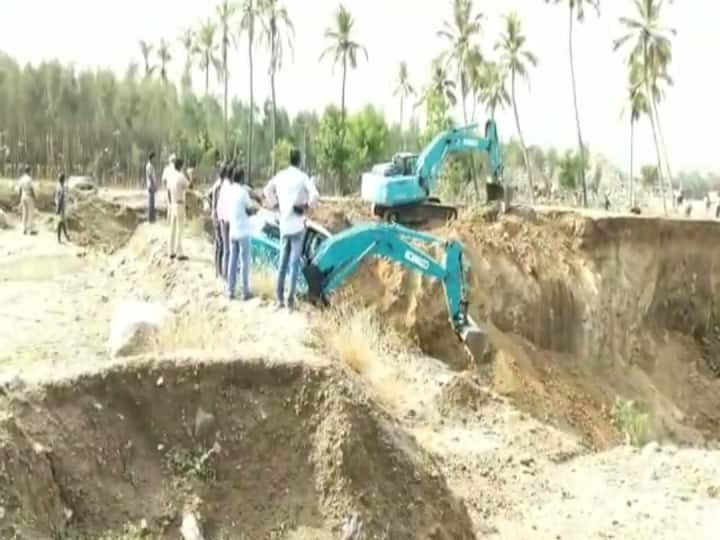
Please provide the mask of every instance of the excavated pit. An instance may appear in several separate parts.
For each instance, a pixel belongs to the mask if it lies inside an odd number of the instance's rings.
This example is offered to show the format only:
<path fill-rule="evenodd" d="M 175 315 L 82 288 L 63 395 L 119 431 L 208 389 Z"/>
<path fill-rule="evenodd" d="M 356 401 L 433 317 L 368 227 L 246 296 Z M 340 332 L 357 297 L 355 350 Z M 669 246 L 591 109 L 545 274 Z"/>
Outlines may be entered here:
<path fill-rule="evenodd" d="M 579 433 L 593 446 L 602 449 L 623 440 L 611 410 L 616 399 L 633 400 L 650 414 L 649 436 L 694 445 L 720 438 L 720 311 L 714 299 L 720 292 L 720 255 L 712 247 L 720 231 L 720 223 L 712 222 L 612 216 L 593 218 L 571 213 L 538 214 L 531 219 L 511 215 L 492 222 L 480 217 L 467 217 L 434 233 L 461 239 L 472 268 L 469 278 L 471 314 L 476 321 L 487 323 L 491 350 L 481 367 L 495 390 L 512 398 L 517 405 L 540 418 Z M 447 321 L 447 310 L 441 287 L 437 282 L 402 270 L 388 261 L 378 261 L 363 268 L 353 279 L 352 288 L 414 339 L 425 352 L 460 370 L 468 367 L 468 360 Z"/>
<path fill-rule="evenodd" d="M 292 365 L 270 365 L 263 361 L 201 362 L 182 361 L 146 362 L 137 359 L 130 365 L 34 389 L 4 390 L 0 397 L 0 538 L 96 538 L 130 524 L 144 523 L 160 538 L 177 538 L 182 514 L 191 509 L 201 517 L 206 538 L 332 538 L 345 522 L 357 515 L 368 538 L 419 539 L 453 539 L 474 538 L 466 508 L 450 492 L 432 459 L 375 407 L 343 373 L 331 369 Z"/>

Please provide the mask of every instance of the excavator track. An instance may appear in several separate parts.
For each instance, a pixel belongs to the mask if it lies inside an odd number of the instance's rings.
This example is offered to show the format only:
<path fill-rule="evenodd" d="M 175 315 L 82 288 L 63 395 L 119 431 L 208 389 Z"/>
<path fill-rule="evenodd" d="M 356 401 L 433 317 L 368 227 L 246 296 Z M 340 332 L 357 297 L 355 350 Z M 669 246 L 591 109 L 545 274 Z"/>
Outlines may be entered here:
<path fill-rule="evenodd" d="M 444 205 L 436 200 L 430 200 L 427 202 L 416 204 L 393 207 L 373 206 L 373 214 L 385 221 L 406 226 L 413 226 L 426 225 L 430 223 L 443 223 L 457 219 L 458 211 L 456 207 L 449 205 Z"/>

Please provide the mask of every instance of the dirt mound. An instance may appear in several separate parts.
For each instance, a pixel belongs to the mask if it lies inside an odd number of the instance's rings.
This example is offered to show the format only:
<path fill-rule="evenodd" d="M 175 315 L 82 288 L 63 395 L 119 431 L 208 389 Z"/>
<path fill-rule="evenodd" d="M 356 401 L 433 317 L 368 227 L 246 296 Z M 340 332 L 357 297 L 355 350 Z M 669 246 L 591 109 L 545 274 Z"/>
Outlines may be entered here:
<path fill-rule="evenodd" d="M 142 218 L 139 212 L 128 207 L 106 201 L 94 196 L 90 196 L 79 201 L 70 208 L 67 217 L 67 224 L 72 236 L 73 243 L 83 246 L 91 246 L 107 252 L 111 252 L 125 244 L 129 240 Z"/>
<path fill-rule="evenodd" d="M 164 538 L 175 538 L 185 509 L 197 510 L 208 538 L 296 538 L 300 530 L 314 531 L 315 537 L 332 534 L 351 518 L 361 525 L 367 538 L 458 539 L 474 537 L 465 506 L 452 496 L 429 456 L 393 426 L 338 373 L 300 366 L 268 366 L 260 362 L 196 364 L 168 362 L 150 365 L 138 361 L 131 369 L 117 369 L 31 391 L 13 398 L 0 396 L 0 510 L 0 536 L 4 538 L 93 538 L 141 521 Z"/>
<path fill-rule="evenodd" d="M 443 388 L 436 399 L 438 411 L 444 416 L 452 416 L 457 413 L 465 414 L 470 413 L 477 413 L 487 401 L 488 395 L 473 375 L 469 373 L 465 373 L 453 377 Z"/>

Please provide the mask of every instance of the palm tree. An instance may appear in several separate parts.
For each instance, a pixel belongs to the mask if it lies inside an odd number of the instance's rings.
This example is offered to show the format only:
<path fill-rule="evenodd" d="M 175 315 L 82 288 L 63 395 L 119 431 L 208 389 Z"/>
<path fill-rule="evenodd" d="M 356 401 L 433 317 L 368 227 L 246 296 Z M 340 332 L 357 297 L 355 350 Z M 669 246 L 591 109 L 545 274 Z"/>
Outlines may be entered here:
<path fill-rule="evenodd" d="M 393 95 L 395 97 L 399 96 L 400 102 L 400 125 L 401 139 L 404 150 L 405 147 L 405 142 L 403 128 L 404 103 L 406 98 L 415 95 L 415 90 L 409 80 L 408 68 L 406 62 L 402 61 L 399 66 L 397 85 Z"/>
<path fill-rule="evenodd" d="M 292 54 L 293 50 L 294 28 L 286 7 L 280 4 L 279 0 L 264 0 L 261 8 L 264 28 L 264 38 L 270 48 L 270 62 L 269 71 L 271 86 L 272 114 L 272 146 L 271 161 L 272 173 L 274 174 L 276 170 L 275 154 L 274 150 L 277 142 L 277 124 L 276 120 L 277 110 L 275 75 L 282 65 L 283 51 L 283 35 L 287 30 L 286 43 Z"/>
<path fill-rule="evenodd" d="M 482 57 L 475 42 L 481 32 L 481 22 L 484 16 L 480 13 L 474 13 L 473 0 L 452 0 L 452 10 L 453 14 L 452 21 L 444 21 L 442 29 L 436 33 L 446 40 L 449 48 L 442 54 L 442 58 L 449 64 L 454 66 L 460 87 L 464 121 L 468 123 L 466 99 L 470 89 L 470 80 L 473 66 L 478 64 Z"/>
<path fill-rule="evenodd" d="M 216 7 L 216 14 L 222 35 L 221 37 L 222 75 L 224 87 L 223 102 L 224 136 L 223 156 L 226 160 L 228 156 L 228 83 L 229 78 L 228 59 L 228 47 L 235 42 L 230 31 L 231 20 L 236 11 L 236 6 L 227 0 L 223 0 L 221 4 Z"/>
<path fill-rule="evenodd" d="M 544 0 L 548 3 L 560 4 L 561 3 L 566 4 L 569 8 L 569 29 L 568 36 L 569 42 L 568 47 L 575 114 L 578 139 L 579 155 L 580 160 L 579 167 L 579 171 L 581 182 L 584 207 L 587 207 L 587 191 L 585 171 L 586 171 L 585 147 L 583 141 L 581 129 L 578 105 L 574 62 L 573 43 L 573 31 L 575 19 L 580 24 L 584 19 L 585 7 L 588 6 L 594 7 L 599 14 L 599 0 Z"/>
<path fill-rule="evenodd" d="M 528 151 L 524 141 L 519 118 L 516 95 L 516 76 L 528 79 L 528 66 L 537 66 L 537 57 L 526 48 L 526 37 L 522 32 L 521 22 L 517 14 L 511 13 L 505 17 L 505 29 L 494 49 L 501 51 L 501 61 L 503 68 L 509 70 L 511 81 L 511 95 L 515 121 L 527 171 L 531 204 L 534 204 L 534 187 L 531 164 Z"/>
<path fill-rule="evenodd" d="M 477 69 L 477 73 L 478 94 L 480 99 L 490 112 L 490 116 L 494 121 L 497 108 L 501 109 L 508 105 L 512 102 L 511 98 L 506 86 L 507 76 L 507 70 L 502 67 L 498 64 L 493 62 L 489 62 L 484 64 Z"/>
<path fill-rule="evenodd" d="M 145 69 L 145 76 L 147 77 L 151 75 L 154 70 L 156 66 L 150 64 L 150 57 L 153 51 L 153 46 L 144 40 L 140 40 L 139 44 L 144 63 Z"/>
<path fill-rule="evenodd" d="M 160 71 L 163 81 L 167 81 L 167 65 L 170 61 L 172 59 L 169 45 L 163 37 L 160 41 L 157 52 L 158 58 L 160 62 Z"/>
<path fill-rule="evenodd" d="M 658 139 L 657 118 L 657 102 L 660 94 L 658 81 L 662 79 L 669 81 L 668 68 L 672 58 L 672 49 L 671 36 L 676 35 L 676 30 L 662 25 L 660 21 L 660 12 L 663 4 L 663 0 L 634 0 L 634 4 L 637 9 L 638 19 L 621 17 L 620 22 L 629 31 L 613 42 L 613 47 L 616 51 L 631 40 L 635 42 L 628 57 L 628 65 L 632 66 L 633 62 L 641 63 L 643 72 L 642 78 L 649 100 L 650 112 L 649 116 L 653 133 L 658 165 L 658 174 L 662 193 L 664 210 L 667 215 L 667 207 L 660 146 Z"/>
<path fill-rule="evenodd" d="M 244 0 L 241 6 L 241 12 L 240 33 L 247 33 L 248 39 L 249 84 L 249 109 L 247 155 L 246 157 L 248 180 L 252 181 L 253 142 L 254 130 L 254 113 L 255 109 L 254 98 L 254 61 L 255 25 L 256 18 L 259 16 L 259 11 L 258 0 Z"/>
<path fill-rule="evenodd" d="M 352 39 L 352 32 L 354 25 L 354 20 L 350 12 L 346 8 L 342 3 L 335 14 L 335 27 L 325 29 L 325 38 L 331 42 L 320 56 L 320 61 L 327 55 L 333 55 L 333 67 L 339 63 L 342 64 L 341 116 L 343 128 L 341 133 L 344 133 L 345 108 L 345 102 L 347 71 L 348 65 L 354 70 L 357 66 L 357 58 L 359 52 L 364 52 L 367 61 L 369 59 L 367 49 L 362 45 Z"/>
<path fill-rule="evenodd" d="M 209 92 L 209 79 L 211 66 L 213 67 L 219 75 L 222 75 L 222 65 L 217 56 L 219 46 L 216 40 L 216 35 L 217 27 L 209 18 L 202 23 L 199 29 L 197 37 L 197 45 L 199 50 L 200 60 L 200 66 L 205 73 L 205 95 L 208 96 Z"/>
<path fill-rule="evenodd" d="M 630 126 L 630 160 L 629 183 L 629 199 L 631 208 L 635 206 L 634 199 L 634 133 L 635 125 L 639 120 L 643 114 L 650 114 L 649 104 L 647 96 L 644 89 L 643 79 L 644 67 L 635 61 L 630 67 L 629 84 Z"/>
<path fill-rule="evenodd" d="M 192 72 L 193 58 L 197 55 L 198 51 L 195 40 L 195 35 L 192 29 L 185 29 L 180 36 L 179 40 L 185 52 L 185 63 L 181 83 L 184 88 L 192 88 Z"/>

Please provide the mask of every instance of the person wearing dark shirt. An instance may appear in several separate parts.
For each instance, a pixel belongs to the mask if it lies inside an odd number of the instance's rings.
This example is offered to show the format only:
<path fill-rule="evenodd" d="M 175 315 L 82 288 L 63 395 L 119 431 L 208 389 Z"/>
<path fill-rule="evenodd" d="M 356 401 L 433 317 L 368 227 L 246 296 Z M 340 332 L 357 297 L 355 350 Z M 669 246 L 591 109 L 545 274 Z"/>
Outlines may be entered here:
<path fill-rule="evenodd" d="M 66 217 L 67 192 L 65 182 L 65 174 L 61 173 L 58 177 L 55 193 L 55 211 L 57 218 L 57 242 L 62 244 L 61 233 L 63 233 L 67 242 L 70 242 L 67 230 Z"/>

